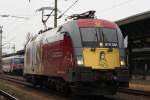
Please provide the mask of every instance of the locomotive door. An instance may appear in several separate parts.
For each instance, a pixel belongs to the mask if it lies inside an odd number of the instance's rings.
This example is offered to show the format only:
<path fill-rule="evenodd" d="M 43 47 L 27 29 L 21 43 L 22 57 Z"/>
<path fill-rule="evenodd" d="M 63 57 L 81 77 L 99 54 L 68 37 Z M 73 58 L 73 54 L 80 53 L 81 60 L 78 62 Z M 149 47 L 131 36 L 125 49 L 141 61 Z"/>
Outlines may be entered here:
<path fill-rule="evenodd" d="M 39 67 L 38 63 L 39 63 L 38 61 L 38 57 L 37 53 L 38 55 L 37 50 L 37 46 L 34 42 L 32 45 L 31 54 L 31 60 L 32 64 L 31 62 L 32 66 L 31 69 L 34 74 L 38 74 L 39 72 Z"/>

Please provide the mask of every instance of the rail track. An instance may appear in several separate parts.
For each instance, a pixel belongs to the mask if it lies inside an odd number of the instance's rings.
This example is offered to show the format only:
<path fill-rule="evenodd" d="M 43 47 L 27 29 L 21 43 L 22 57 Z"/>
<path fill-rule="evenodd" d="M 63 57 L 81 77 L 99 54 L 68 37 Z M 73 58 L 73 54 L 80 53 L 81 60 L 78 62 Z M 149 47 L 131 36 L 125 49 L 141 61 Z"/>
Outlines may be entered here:
<path fill-rule="evenodd" d="M 128 88 L 120 88 L 118 91 L 118 92 L 123 93 L 132 94 L 132 95 L 145 96 L 150 97 L 150 91 L 137 90 Z"/>
<path fill-rule="evenodd" d="M 12 82 L 19 84 L 29 86 L 33 86 L 31 84 L 22 79 L 19 79 L 14 76 L 15 77 L 13 77 L 6 75 L 2 75 L 1 73 L 0 78 L 0 79 Z"/>
<path fill-rule="evenodd" d="M 0 99 L 3 100 L 19 100 L 17 98 L 2 90 L 0 90 Z"/>
<path fill-rule="evenodd" d="M 119 88 L 118 91 L 120 93 L 133 94 L 131 95 L 145 96 L 150 97 L 150 91 L 134 90 L 129 88 Z M 5 80 L 19 84 L 28 86 L 32 86 L 33 85 L 29 83 L 22 79 L 17 79 L 19 78 L 8 76 L 10 75 L 1 75 L 0 78 L 1 79 Z M 12 99 L 10 100 L 14 100 L 16 99 Z"/>
<path fill-rule="evenodd" d="M 65 95 L 66 97 L 67 100 L 68 100 L 69 97 L 71 100 L 100 100 L 98 99 L 103 98 L 105 100 L 116 100 L 109 97 L 102 97 L 104 96 L 100 97 L 99 96 L 97 97 L 93 96 L 95 97 L 89 96 L 81 96 L 83 95 L 79 96 L 81 95 L 77 96 L 72 95 L 74 96 L 66 96 L 67 95 L 59 94 L 61 93 L 54 90 L 50 90 L 43 88 L 45 89 L 39 88 L 37 88 L 38 90 L 46 92 L 44 91 L 49 92 L 52 94 L 57 95 L 64 97 Z M 8 81 L 19 84 L 27 86 L 33 87 L 33 85 L 29 83 L 22 79 L 18 78 L 14 76 L 13 77 L 8 75 L 0 75 L 0 79 Z M 17 99 L 9 99 L 12 100 L 19 100 Z M 34 89 L 36 89 L 35 87 Z"/>

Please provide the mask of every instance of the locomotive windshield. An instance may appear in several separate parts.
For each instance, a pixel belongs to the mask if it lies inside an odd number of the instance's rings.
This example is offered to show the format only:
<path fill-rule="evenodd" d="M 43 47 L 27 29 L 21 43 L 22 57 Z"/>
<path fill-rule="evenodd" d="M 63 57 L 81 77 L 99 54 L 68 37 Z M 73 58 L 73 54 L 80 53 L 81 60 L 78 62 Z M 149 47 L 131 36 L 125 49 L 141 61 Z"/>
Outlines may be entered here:
<path fill-rule="evenodd" d="M 82 36 L 81 35 L 82 39 L 83 46 L 88 47 L 88 46 L 92 47 L 95 46 L 93 47 L 98 46 L 98 35 L 97 37 L 98 33 L 97 35 L 98 31 L 98 30 L 94 28 L 82 28 L 80 29 Z"/>
<path fill-rule="evenodd" d="M 114 29 L 103 28 L 101 29 L 103 34 L 104 42 L 117 42 L 117 37 L 116 30 Z"/>
<path fill-rule="evenodd" d="M 81 35 L 82 39 L 82 45 L 85 47 L 99 47 L 101 42 L 102 43 L 105 44 L 101 47 L 117 47 L 118 45 L 117 33 L 116 29 L 106 28 L 80 28 Z"/>

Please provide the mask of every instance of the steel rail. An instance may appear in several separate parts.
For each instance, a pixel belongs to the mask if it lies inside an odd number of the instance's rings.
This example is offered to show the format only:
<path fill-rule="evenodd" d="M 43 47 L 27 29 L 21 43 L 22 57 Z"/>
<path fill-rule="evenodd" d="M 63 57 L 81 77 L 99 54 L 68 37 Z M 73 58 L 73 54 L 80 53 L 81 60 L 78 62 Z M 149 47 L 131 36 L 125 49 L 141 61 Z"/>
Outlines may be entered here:
<path fill-rule="evenodd" d="M 6 92 L 2 90 L 0 90 L 0 95 L 4 96 L 4 98 L 7 98 L 9 100 L 20 100 L 15 97 Z"/>
<path fill-rule="evenodd" d="M 146 96 L 150 97 L 150 91 L 138 90 L 127 88 L 119 88 L 118 92 L 122 93 L 126 93 L 135 95 Z"/>
<path fill-rule="evenodd" d="M 32 85 L 24 80 L 19 79 L 11 77 L 5 76 L 6 75 L 2 75 L 1 74 L 0 79 L 12 82 L 19 84 L 28 86 L 32 86 Z"/>
<path fill-rule="evenodd" d="M 8 75 L 0 75 L 0 79 L 8 81 L 19 84 L 27 86 L 33 87 L 33 85 L 29 83 L 24 80 L 16 78 L 17 77 L 12 77 Z M 71 95 L 63 94 L 64 93 L 59 94 L 61 93 L 54 89 L 38 88 L 36 89 L 38 89 L 45 92 L 49 92 L 55 94 L 55 95 L 66 96 L 69 98 L 76 95 L 73 94 Z M 103 97 L 108 99 L 105 100 L 112 100 L 112 98 L 108 97 Z M 78 95 L 79 97 L 81 96 L 79 95 Z"/>

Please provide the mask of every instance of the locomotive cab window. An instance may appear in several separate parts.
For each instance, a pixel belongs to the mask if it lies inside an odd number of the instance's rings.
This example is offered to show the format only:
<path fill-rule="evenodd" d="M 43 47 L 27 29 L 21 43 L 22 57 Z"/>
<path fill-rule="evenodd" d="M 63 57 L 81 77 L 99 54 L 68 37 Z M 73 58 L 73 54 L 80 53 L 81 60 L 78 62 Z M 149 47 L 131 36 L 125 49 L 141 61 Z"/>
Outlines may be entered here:
<path fill-rule="evenodd" d="M 82 45 L 85 47 L 97 47 L 98 45 L 98 35 L 99 37 L 98 33 L 97 35 L 98 31 L 96 28 L 80 28 L 81 35 L 82 41 Z"/>
<path fill-rule="evenodd" d="M 81 37 L 82 39 L 82 43 L 83 47 L 118 47 L 118 42 L 117 33 L 116 29 L 106 28 L 96 28 L 92 27 L 94 28 L 80 28 Z"/>
<path fill-rule="evenodd" d="M 107 47 L 118 47 L 118 42 L 117 33 L 116 29 L 106 28 L 101 28 L 103 36 L 104 46 Z"/>

